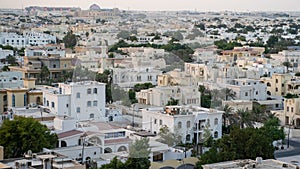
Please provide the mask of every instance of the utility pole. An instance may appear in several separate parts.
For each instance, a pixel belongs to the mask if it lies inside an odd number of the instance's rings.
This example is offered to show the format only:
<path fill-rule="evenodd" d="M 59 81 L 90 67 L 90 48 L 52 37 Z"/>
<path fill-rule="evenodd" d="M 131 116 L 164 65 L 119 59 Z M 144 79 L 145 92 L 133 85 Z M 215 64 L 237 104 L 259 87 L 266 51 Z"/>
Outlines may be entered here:
<path fill-rule="evenodd" d="M 134 111 L 135 107 L 135 104 L 133 104 L 133 110 L 132 123 L 132 127 L 134 127 L 135 126 L 134 121 L 134 113 L 135 109 Z"/>

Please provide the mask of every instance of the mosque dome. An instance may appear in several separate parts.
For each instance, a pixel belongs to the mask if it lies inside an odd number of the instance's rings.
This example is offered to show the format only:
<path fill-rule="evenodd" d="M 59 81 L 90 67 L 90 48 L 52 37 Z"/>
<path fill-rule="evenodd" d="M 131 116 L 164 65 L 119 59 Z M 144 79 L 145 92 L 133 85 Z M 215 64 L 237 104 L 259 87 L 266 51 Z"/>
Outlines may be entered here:
<path fill-rule="evenodd" d="M 96 4 L 92 4 L 89 9 L 90 10 L 100 10 L 101 9 L 100 6 L 99 6 Z"/>

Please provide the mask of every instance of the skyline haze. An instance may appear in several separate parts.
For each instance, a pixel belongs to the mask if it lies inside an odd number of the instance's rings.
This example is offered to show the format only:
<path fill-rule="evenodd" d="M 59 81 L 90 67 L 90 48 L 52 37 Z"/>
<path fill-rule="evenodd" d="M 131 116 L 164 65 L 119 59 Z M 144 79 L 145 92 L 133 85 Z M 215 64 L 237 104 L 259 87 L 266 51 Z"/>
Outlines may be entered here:
<path fill-rule="evenodd" d="M 118 8 L 126 10 L 135 10 L 158 11 L 173 11 L 180 10 L 213 11 L 226 11 L 224 10 L 233 11 L 299 11 L 300 1 L 298 0 L 245 0 L 210 0 L 212 1 L 204 0 L 173 0 L 172 2 L 165 0 L 154 0 L 150 1 L 140 0 L 101 0 L 84 0 L 86 1 L 78 0 L 63 0 L 65 1 L 54 0 L 2 0 L 1 4 L 1 8 L 17 8 L 21 9 L 30 6 L 36 6 L 59 7 L 79 7 L 82 9 L 88 9 L 90 5 L 94 4 L 94 3 L 98 5 L 102 8 Z"/>

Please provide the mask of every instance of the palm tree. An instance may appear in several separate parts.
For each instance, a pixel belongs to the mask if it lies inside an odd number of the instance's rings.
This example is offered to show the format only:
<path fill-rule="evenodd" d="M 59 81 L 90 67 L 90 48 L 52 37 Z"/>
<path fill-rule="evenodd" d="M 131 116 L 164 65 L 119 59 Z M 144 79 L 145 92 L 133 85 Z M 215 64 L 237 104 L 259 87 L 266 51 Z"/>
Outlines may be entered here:
<path fill-rule="evenodd" d="M 254 123 L 252 114 L 247 110 L 242 109 L 238 109 L 237 111 L 238 119 L 239 117 L 238 121 L 239 119 L 240 128 L 244 128 L 245 126 L 248 127 L 253 127 L 253 125 Z"/>
<path fill-rule="evenodd" d="M 223 126 L 226 127 L 227 127 L 226 121 L 232 116 L 233 108 L 231 107 L 227 104 L 223 107 L 224 114 L 223 115 Z"/>
<path fill-rule="evenodd" d="M 236 96 L 234 91 L 231 89 L 227 88 L 223 88 L 221 91 L 222 96 L 223 95 L 225 96 L 223 96 L 225 100 L 234 99 L 235 99 Z"/>
<path fill-rule="evenodd" d="M 264 106 L 262 106 L 258 104 L 253 104 L 252 114 L 255 119 L 255 121 L 260 122 L 264 122 L 268 120 L 269 118 L 268 119 L 268 114 L 266 112 L 266 107 Z"/>

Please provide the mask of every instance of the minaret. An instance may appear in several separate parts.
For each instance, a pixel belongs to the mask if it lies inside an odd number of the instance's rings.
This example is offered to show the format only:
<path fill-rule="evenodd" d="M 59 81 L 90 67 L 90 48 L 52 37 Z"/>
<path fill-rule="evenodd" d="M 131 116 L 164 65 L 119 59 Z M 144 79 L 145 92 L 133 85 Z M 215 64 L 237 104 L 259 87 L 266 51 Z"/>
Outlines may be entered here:
<path fill-rule="evenodd" d="M 103 39 L 102 38 L 100 46 L 101 50 L 100 59 L 101 68 L 100 69 L 100 73 L 103 73 L 106 68 L 107 70 L 106 59 L 108 58 L 107 51 L 108 53 L 108 49 L 106 41 Z"/>

